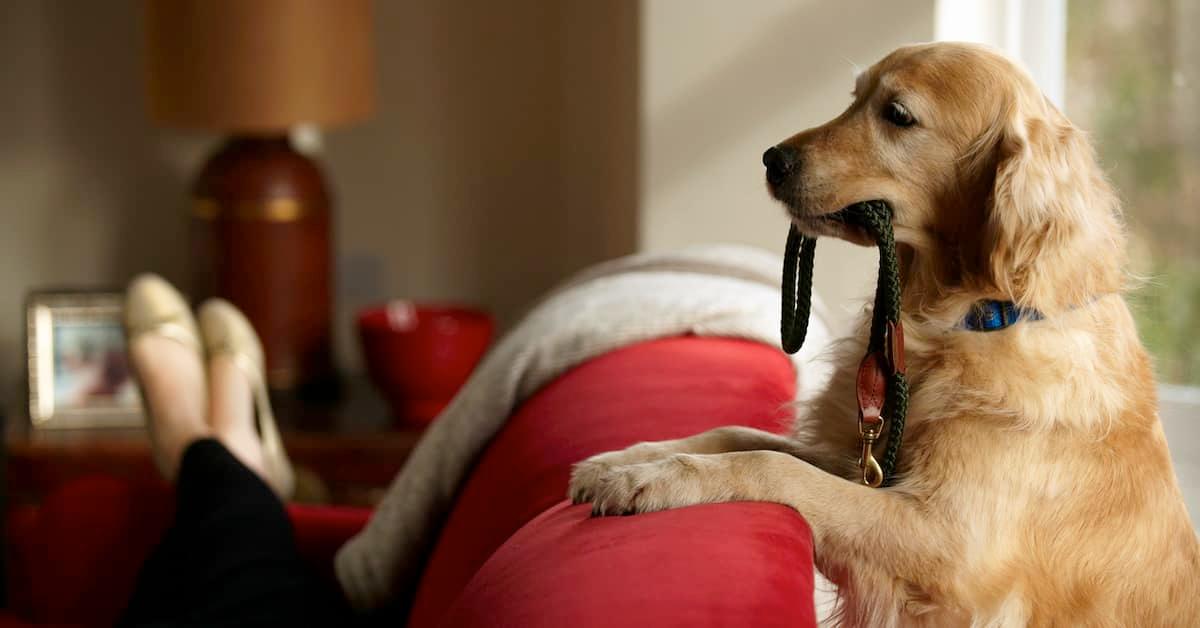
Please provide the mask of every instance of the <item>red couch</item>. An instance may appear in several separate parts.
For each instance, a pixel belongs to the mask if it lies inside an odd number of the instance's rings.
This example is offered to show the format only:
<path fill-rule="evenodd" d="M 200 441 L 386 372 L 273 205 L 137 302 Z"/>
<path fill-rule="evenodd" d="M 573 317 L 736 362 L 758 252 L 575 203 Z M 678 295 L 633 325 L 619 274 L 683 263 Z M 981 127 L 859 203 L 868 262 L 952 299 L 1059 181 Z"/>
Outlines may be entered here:
<path fill-rule="evenodd" d="M 591 519 L 588 506 L 572 506 L 563 500 L 571 463 L 587 456 L 640 441 L 679 437 L 721 425 L 740 424 L 781 431 L 787 424 L 784 406 L 794 395 L 794 375 L 785 355 L 765 346 L 734 340 L 689 337 L 653 341 L 613 352 L 570 371 L 528 400 L 486 450 L 466 483 L 434 549 L 414 600 L 410 626 L 493 626 L 813 626 L 812 550 L 808 526 L 793 510 L 761 502 L 709 505 L 630 517 Z M 171 516 L 160 489 L 136 487 L 100 477 L 66 486 L 39 508 L 11 511 L 8 520 L 8 610 L 0 614 L 0 625 L 108 625 L 120 610 L 140 563 Z M 364 525 L 368 512 L 350 509 L 291 506 L 298 542 L 313 567 L 330 576 L 330 557 L 342 541 Z"/>

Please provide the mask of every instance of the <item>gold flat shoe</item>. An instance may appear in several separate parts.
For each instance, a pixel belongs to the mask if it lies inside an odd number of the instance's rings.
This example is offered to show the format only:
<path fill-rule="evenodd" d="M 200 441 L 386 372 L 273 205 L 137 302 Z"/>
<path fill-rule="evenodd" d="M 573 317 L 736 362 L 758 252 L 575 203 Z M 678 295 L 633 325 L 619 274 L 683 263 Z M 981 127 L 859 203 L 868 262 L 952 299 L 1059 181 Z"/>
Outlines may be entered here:
<path fill-rule="evenodd" d="M 197 325 L 187 301 L 169 282 L 154 274 L 142 274 L 132 279 L 126 290 L 123 317 L 127 346 L 131 346 L 136 340 L 147 335 L 161 336 L 175 341 L 195 352 L 202 364 L 204 360 L 203 350 Z M 155 464 L 165 476 L 169 476 L 167 466 L 156 446 L 154 450 Z M 154 422 L 148 415 L 145 424 L 153 443 L 157 442 L 154 432 Z M 142 400 L 146 413 L 150 413 L 149 405 Z"/>
<path fill-rule="evenodd" d="M 262 442 L 265 469 L 267 482 L 283 500 L 288 500 L 292 496 L 295 484 L 295 475 L 285 450 L 270 403 L 265 376 L 264 354 L 261 343 L 252 325 L 240 310 L 227 301 L 220 299 L 209 299 L 198 309 L 198 318 L 209 360 L 219 355 L 229 355 L 249 379 L 255 405 L 257 429 Z"/>

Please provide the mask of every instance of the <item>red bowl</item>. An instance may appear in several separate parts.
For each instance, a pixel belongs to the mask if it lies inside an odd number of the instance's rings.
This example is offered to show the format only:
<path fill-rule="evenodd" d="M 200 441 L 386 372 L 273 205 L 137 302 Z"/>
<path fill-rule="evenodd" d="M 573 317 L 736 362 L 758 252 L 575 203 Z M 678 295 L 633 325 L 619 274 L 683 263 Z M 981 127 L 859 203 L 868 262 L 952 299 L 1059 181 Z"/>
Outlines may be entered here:
<path fill-rule="evenodd" d="M 357 323 L 368 373 L 371 379 L 390 403 L 397 418 L 401 423 L 424 425 L 432 421 L 450 401 L 465 382 L 488 348 L 494 333 L 494 321 L 487 312 L 465 307 L 424 305 L 398 300 L 381 306 L 367 308 L 359 312 Z"/>

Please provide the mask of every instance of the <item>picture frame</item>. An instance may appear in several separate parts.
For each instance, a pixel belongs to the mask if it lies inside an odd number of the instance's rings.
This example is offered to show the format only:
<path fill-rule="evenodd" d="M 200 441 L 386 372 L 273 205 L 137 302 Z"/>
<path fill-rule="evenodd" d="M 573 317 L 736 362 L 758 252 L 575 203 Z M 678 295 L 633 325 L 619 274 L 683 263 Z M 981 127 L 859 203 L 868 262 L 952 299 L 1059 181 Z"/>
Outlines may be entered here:
<path fill-rule="evenodd" d="M 97 291 L 40 291 L 29 294 L 26 307 L 27 357 L 29 393 L 29 415 L 32 427 L 39 429 L 110 428 L 135 427 L 144 425 L 144 413 L 127 355 L 122 320 L 123 296 L 120 292 Z"/>

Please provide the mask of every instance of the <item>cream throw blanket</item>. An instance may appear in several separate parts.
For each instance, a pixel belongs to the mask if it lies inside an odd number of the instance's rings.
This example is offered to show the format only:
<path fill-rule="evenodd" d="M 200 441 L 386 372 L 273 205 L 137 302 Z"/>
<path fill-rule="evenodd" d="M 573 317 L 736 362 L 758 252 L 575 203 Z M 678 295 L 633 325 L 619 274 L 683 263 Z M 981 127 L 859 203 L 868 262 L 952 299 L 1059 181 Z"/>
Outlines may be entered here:
<path fill-rule="evenodd" d="M 376 608 L 398 597 L 412 596 L 427 556 L 463 482 L 477 458 L 521 402 L 568 369 L 611 350 L 650 339 L 688 334 L 740 338 L 778 347 L 780 340 L 780 258 L 756 249 L 726 245 L 698 247 L 667 254 L 643 254 L 618 259 L 586 269 L 547 296 L 488 355 L 453 401 L 434 421 L 396 478 L 365 529 L 337 552 L 336 573 L 350 602 L 359 609 Z M 828 365 L 811 358 L 829 343 L 828 322 L 816 297 L 805 349 L 793 358 L 802 397 L 820 390 L 828 379 Z"/>

